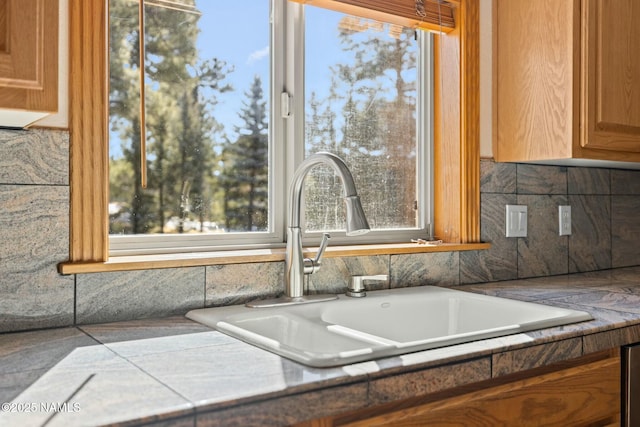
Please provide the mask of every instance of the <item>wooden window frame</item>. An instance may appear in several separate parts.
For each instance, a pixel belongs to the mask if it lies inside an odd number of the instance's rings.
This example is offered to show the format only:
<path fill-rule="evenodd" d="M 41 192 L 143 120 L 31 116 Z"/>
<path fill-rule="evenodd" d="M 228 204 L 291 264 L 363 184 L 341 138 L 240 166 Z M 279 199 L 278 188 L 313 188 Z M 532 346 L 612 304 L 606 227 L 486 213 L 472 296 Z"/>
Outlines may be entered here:
<path fill-rule="evenodd" d="M 70 0 L 70 196 L 70 260 L 59 265 L 59 273 L 66 274 L 102 271 L 143 269 L 215 264 L 284 260 L 284 250 L 236 251 L 192 255 L 123 257 L 109 260 L 108 239 L 108 192 L 109 184 L 108 161 L 108 17 L 107 0 Z M 457 25 L 454 31 L 434 36 L 435 64 L 434 143 L 434 234 L 446 243 L 440 246 L 392 244 L 332 248 L 325 256 L 339 256 L 479 249 L 490 246 L 480 242 L 479 55 L 479 0 L 459 0 L 454 12 Z"/>

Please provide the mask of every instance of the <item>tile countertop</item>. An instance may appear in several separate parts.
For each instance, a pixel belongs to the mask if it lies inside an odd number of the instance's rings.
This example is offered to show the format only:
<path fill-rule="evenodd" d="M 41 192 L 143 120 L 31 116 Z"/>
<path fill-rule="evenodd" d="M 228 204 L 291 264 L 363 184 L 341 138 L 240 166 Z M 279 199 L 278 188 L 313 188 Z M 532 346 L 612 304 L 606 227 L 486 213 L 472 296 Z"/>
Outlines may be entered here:
<path fill-rule="evenodd" d="M 340 367 L 320 369 L 303 366 L 229 337 L 181 317 L 84 326 L 17 333 L 0 334 L 0 402 L 5 402 L 0 413 L 0 425 L 41 426 L 146 425 L 259 426 L 284 425 L 429 393 L 579 357 L 583 355 L 640 341 L 640 266 L 588 273 L 462 286 L 458 289 L 584 310 L 592 313 L 593 321 L 485 340 Z"/>

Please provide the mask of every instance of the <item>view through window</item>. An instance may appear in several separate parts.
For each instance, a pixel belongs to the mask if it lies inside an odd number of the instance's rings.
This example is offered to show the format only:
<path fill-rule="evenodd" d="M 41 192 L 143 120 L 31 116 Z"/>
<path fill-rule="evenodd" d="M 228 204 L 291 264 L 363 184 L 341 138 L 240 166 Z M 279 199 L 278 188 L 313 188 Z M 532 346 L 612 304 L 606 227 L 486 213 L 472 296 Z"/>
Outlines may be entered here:
<path fill-rule="evenodd" d="M 417 80 L 419 45 L 414 30 L 342 14 L 319 8 L 310 7 L 305 10 L 306 23 L 314 25 L 305 32 L 305 61 L 306 137 L 305 152 L 306 156 L 318 151 L 330 151 L 342 157 L 350 167 L 371 226 L 376 229 L 410 229 L 419 227 L 418 198 L 416 185 L 419 144 L 417 132 L 417 107 L 418 93 Z M 306 183 L 306 226 L 311 230 L 341 229 L 344 222 L 344 210 L 340 199 L 334 195 L 342 193 L 340 184 L 329 168 L 319 168 Z M 331 31 L 319 31 L 321 27 Z"/>
<path fill-rule="evenodd" d="M 421 126 L 428 116 L 422 97 L 429 89 L 418 83 L 425 52 L 415 31 L 312 7 L 305 7 L 305 58 L 293 58 L 294 67 L 304 67 L 304 111 L 287 119 L 272 112 L 272 70 L 287 69 L 287 65 L 274 63 L 273 56 L 278 47 L 273 42 L 279 20 L 270 19 L 272 6 L 268 0 L 146 0 L 144 21 L 145 71 L 145 103 L 148 186 L 142 189 L 140 168 L 139 3 L 135 0 L 110 0 L 110 178 L 109 229 L 112 248 L 183 246 L 189 248 L 248 242 L 281 242 L 285 236 L 276 236 L 277 222 L 284 223 L 285 206 L 274 206 L 274 200 L 286 200 L 286 186 L 276 185 L 292 174 L 274 154 L 304 143 L 304 155 L 327 150 L 343 158 L 352 170 L 370 224 L 377 230 L 418 230 L 425 227 L 427 178 L 426 173 L 428 135 Z M 312 231 L 344 229 L 344 217 L 340 182 L 330 169 L 316 168 L 305 182 L 305 229 Z M 305 142 L 273 138 L 275 128 L 291 125 L 288 120 L 304 120 Z M 282 8 L 304 7 L 280 0 Z"/>

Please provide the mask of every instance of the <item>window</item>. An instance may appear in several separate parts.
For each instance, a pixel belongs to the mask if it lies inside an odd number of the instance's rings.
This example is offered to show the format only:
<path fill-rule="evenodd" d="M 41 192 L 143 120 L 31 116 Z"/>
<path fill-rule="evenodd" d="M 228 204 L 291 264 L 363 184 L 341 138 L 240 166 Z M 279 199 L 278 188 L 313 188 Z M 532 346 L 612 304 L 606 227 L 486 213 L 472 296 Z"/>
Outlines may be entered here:
<path fill-rule="evenodd" d="M 69 0 L 70 40 L 70 220 L 70 259 L 58 266 L 59 273 L 65 274 L 203 265 L 234 262 L 278 261 L 283 259 L 283 251 L 222 252 L 218 255 L 150 257 L 109 257 L 108 250 L 108 132 L 108 73 L 107 0 Z M 478 73 L 479 46 L 478 27 L 478 0 L 461 0 L 456 2 L 457 29 L 445 35 L 434 35 L 434 79 L 437 83 L 434 87 L 434 213 L 433 220 L 434 236 L 444 238 L 446 242 L 459 243 L 463 246 L 449 246 L 447 250 L 487 247 L 480 244 L 469 244 L 479 241 L 479 147 L 478 138 L 479 96 Z M 441 250 L 423 246 L 390 245 L 358 246 L 336 254 L 389 254 Z"/>
<path fill-rule="evenodd" d="M 109 225 L 111 254 L 127 254 L 206 250 L 283 243 L 286 221 L 287 183 L 297 163 L 316 151 L 329 151 L 342 157 L 351 168 L 373 232 L 356 240 L 362 242 L 404 241 L 427 237 L 430 201 L 431 83 L 431 36 L 425 32 L 280 0 L 248 0 L 225 2 L 209 0 L 145 1 L 144 29 L 145 129 L 148 185 L 143 189 L 140 165 L 140 26 L 137 1 L 110 0 L 110 92 L 109 96 L 110 140 L 110 180 Z M 332 231 L 333 242 L 341 242 L 345 220 L 340 181 L 329 168 L 316 167 L 306 179 L 303 229 L 307 231 L 306 242 L 313 242 L 321 231 Z M 243 15 L 243 27 L 239 27 L 234 17 Z M 285 31 L 285 23 L 292 23 L 293 31 Z"/>
<path fill-rule="evenodd" d="M 418 237 L 426 238 L 430 195 L 429 187 L 431 132 L 430 102 L 432 98 L 430 34 L 315 7 L 306 7 L 305 14 L 305 156 L 317 151 L 329 151 L 338 154 L 347 161 L 356 180 L 365 211 L 375 235 L 364 236 L 369 240 L 406 241 Z M 306 230 L 312 232 L 339 229 L 344 222 L 343 202 L 336 195 L 342 191 L 331 170 L 319 168 L 311 172 L 305 186 Z M 340 47 L 333 50 L 327 46 Z"/>

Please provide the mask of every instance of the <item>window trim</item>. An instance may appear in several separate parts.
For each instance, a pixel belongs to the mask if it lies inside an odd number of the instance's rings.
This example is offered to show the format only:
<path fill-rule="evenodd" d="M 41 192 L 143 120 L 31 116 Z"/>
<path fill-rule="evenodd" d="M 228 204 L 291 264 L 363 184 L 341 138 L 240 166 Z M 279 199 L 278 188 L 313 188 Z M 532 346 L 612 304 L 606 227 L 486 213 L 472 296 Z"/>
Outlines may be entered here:
<path fill-rule="evenodd" d="M 70 0 L 69 10 L 70 40 L 69 94 L 70 98 L 70 140 L 75 142 L 70 145 L 70 262 L 105 262 L 108 258 L 108 191 L 96 191 L 96 189 L 108 189 L 108 39 L 108 21 L 106 0 Z"/>
<path fill-rule="evenodd" d="M 108 241 L 107 191 L 95 191 L 108 188 L 108 27 L 107 0 L 70 0 L 70 187 L 70 261 L 59 264 L 59 271 L 64 274 L 95 271 L 104 271 L 104 263 L 111 265 L 113 270 L 168 267 L 167 263 L 159 263 L 109 262 Z M 447 34 L 434 37 L 436 64 L 434 73 L 436 82 L 434 113 L 434 235 L 454 245 L 440 246 L 438 250 L 460 250 L 460 244 L 480 242 L 479 139 L 479 0 L 461 0 L 455 10 L 457 28 Z M 404 245 L 365 245 L 376 247 L 375 253 L 394 253 Z M 344 254 L 359 254 L 365 244 L 339 253 Z M 225 263 L 225 252 L 215 256 Z M 469 246 L 476 249 L 489 245 L 481 244 Z M 229 256 L 231 262 L 244 262 L 239 259 Z M 213 263 L 210 257 L 198 264 Z M 424 246 L 417 252 L 434 250 Z M 287 165 L 294 160 L 287 157 Z"/>

